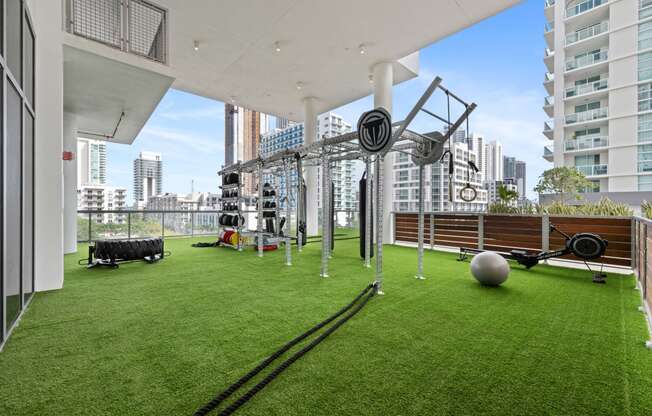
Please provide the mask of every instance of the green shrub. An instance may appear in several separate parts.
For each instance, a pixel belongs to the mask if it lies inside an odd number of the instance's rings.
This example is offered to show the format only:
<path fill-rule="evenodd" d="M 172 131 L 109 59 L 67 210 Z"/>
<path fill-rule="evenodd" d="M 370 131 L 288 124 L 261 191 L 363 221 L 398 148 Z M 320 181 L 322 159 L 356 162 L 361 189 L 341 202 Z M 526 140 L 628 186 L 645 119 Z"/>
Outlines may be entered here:
<path fill-rule="evenodd" d="M 649 202 L 644 200 L 641 205 L 641 211 L 643 216 L 649 219 L 652 219 L 652 203 Z"/>

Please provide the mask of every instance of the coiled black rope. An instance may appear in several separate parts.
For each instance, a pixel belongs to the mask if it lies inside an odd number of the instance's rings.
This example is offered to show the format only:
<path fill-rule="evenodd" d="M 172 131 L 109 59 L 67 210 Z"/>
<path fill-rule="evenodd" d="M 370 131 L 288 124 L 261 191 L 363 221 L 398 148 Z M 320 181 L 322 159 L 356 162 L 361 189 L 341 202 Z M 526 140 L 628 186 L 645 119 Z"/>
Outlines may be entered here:
<path fill-rule="evenodd" d="M 294 346 L 350 310 L 350 312 L 309 344 L 278 366 L 266 377 L 218 415 L 225 416 L 233 413 L 302 356 L 308 352 L 330 335 L 338 328 L 361 310 L 375 293 L 376 282 L 367 286 L 353 301 L 333 315 L 287 343 L 271 355 L 252 370 L 195 412 L 193 416 L 204 416 L 213 410 L 247 382 L 267 367 L 274 361 Z M 354 307 L 364 296 L 364 300 Z"/>

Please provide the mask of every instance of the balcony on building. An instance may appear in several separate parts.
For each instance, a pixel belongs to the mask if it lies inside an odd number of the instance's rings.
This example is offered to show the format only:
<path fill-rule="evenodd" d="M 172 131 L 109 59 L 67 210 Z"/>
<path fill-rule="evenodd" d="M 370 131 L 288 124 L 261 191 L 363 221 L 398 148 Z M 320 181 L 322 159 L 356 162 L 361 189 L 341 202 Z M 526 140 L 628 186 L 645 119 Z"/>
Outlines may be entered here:
<path fill-rule="evenodd" d="M 565 68 L 567 72 L 572 71 L 602 63 L 606 63 L 608 60 L 608 50 L 606 49 L 596 53 L 592 53 L 582 56 L 575 58 L 571 58 L 566 60 Z"/>
<path fill-rule="evenodd" d="M 554 12 L 555 0 L 544 0 L 544 13 L 546 17 L 548 20 L 552 20 L 554 17 Z"/>
<path fill-rule="evenodd" d="M 546 72 L 543 84 L 546 90 L 549 94 L 549 95 L 553 95 L 554 93 L 554 82 L 555 78 L 554 73 L 550 72 Z"/>
<path fill-rule="evenodd" d="M 593 165 L 575 166 L 578 171 L 582 173 L 588 177 L 608 175 L 607 174 L 608 169 L 606 164 L 596 164 L 598 165 Z"/>
<path fill-rule="evenodd" d="M 544 62 L 546 66 L 548 71 L 553 72 L 554 70 L 554 59 L 555 51 L 549 48 L 546 48 L 544 52 Z"/>
<path fill-rule="evenodd" d="M 574 85 L 565 89 L 565 93 L 564 95 L 566 100 L 569 100 L 577 98 L 587 98 L 602 93 L 606 94 L 609 86 L 608 79 L 608 74 L 604 74 L 599 80 L 579 85 Z"/>
<path fill-rule="evenodd" d="M 543 157 L 546 161 L 551 162 L 553 162 L 554 156 L 554 147 L 552 146 L 546 145 L 545 147 L 544 145 Z"/>
<path fill-rule="evenodd" d="M 603 107 L 595 109 L 572 114 L 568 114 L 565 119 L 566 124 L 572 124 L 584 122 L 590 122 L 608 118 L 608 107 Z"/>
<path fill-rule="evenodd" d="M 567 8 L 565 13 L 566 19 L 577 18 L 581 16 L 585 16 L 597 12 L 601 6 L 605 6 L 610 0 L 586 0 L 579 3 L 573 5 Z"/>
<path fill-rule="evenodd" d="M 544 122 L 543 133 L 549 140 L 553 140 L 554 138 L 554 124 L 553 120 L 548 120 L 550 121 Z"/>
<path fill-rule="evenodd" d="M 590 40 L 599 41 L 601 36 L 609 32 L 609 23 L 608 19 L 596 24 L 566 34 L 566 47 L 568 47 L 582 42 L 582 46 L 588 45 Z"/>
<path fill-rule="evenodd" d="M 554 113 L 554 96 L 549 96 L 544 99 L 544 104 L 543 108 L 546 113 L 549 117 L 553 117 Z"/>
<path fill-rule="evenodd" d="M 550 48 L 554 48 L 554 33 L 555 25 L 554 20 L 550 20 L 552 21 L 547 21 L 544 25 L 544 38 L 548 47 Z"/>
<path fill-rule="evenodd" d="M 567 152 L 577 152 L 585 150 L 591 150 L 608 147 L 608 143 L 609 141 L 607 136 L 589 136 L 572 139 L 566 139 L 564 142 L 564 150 Z"/>

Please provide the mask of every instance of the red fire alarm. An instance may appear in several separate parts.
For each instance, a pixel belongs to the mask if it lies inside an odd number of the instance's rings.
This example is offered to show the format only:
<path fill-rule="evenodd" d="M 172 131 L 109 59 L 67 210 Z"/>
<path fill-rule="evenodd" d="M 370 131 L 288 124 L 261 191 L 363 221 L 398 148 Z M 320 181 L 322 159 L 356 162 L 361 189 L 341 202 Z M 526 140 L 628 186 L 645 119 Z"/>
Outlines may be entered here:
<path fill-rule="evenodd" d="M 63 151 L 62 158 L 65 161 L 69 161 L 74 160 L 74 152 L 70 151 Z"/>

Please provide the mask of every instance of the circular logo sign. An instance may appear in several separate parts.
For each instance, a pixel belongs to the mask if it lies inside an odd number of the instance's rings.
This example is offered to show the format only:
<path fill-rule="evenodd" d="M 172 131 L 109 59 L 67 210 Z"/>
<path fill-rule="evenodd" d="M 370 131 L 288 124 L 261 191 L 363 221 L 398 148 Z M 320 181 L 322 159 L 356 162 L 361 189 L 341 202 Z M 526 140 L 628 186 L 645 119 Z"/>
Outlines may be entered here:
<path fill-rule="evenodd" d="M 388 111 L 381 107 L 373 110 L 363 113 L 358 122 L 358 129 L 359 143 L 363 151 L 370 154 L 374 154 L 383 152 L 391 145 L 392 129 L 391 116 Z"/>

